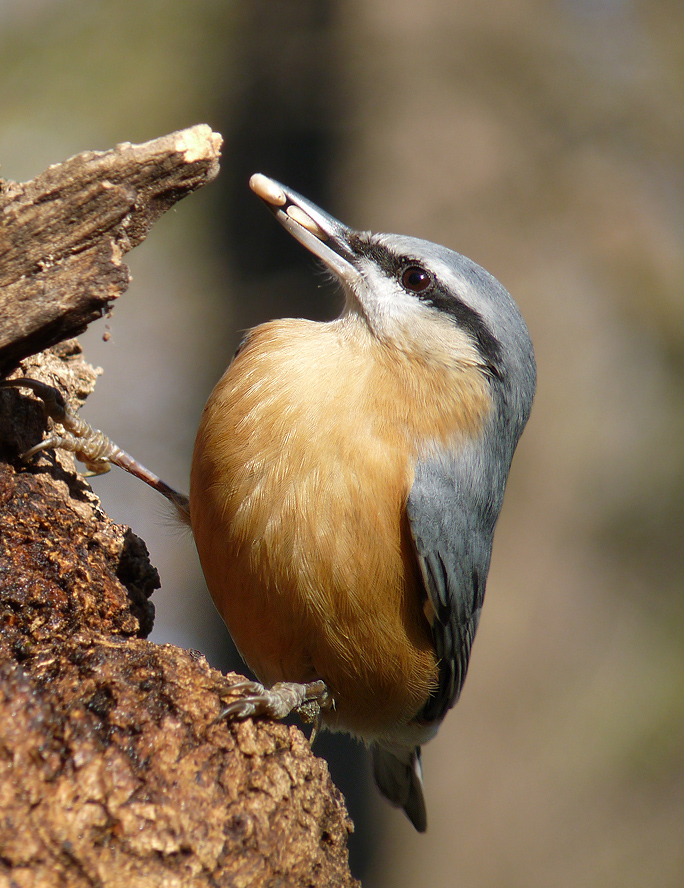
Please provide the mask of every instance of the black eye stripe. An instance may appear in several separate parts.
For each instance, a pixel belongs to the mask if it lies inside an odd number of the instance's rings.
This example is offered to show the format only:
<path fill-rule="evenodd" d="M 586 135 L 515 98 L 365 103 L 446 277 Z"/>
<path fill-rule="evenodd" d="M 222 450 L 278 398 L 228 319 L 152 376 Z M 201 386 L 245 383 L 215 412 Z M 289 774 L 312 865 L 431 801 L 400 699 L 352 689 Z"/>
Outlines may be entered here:
<path fill-rule="evenodd" d="M 457 325 L 468 332 L 474 340 L 489 372 L 497 378 L 501 378 L 501 345 L 499 341 L 491 332 L 480 314 L 476 311 L 443 289 L 437 280 L 434 286 L 423 293 L 416 293 L 417 298 L 453 318 Z"/>
<path fill-rule="evenodd" d="M 374 262 L 389 275 L 399 278 L 405 268 L 411 265 L 420 266 L 419 262 L 406 257 L 400 257 L 382 245 L 370 239 L 369 235 L 354 232 L 349 239 L 349 245 L 354 253 L 358 256 L 367 258 Z"/>

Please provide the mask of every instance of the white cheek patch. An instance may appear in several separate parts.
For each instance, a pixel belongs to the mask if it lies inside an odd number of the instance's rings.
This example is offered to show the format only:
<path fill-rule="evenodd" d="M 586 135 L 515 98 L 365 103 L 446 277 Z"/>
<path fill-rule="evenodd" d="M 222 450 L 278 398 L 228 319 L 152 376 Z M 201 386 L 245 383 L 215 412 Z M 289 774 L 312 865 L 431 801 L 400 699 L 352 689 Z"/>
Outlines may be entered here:
<path fill-rule="evenodd" d="M 412 296 L 395 280 L 382 273 L 372 261 L 367 260 L 357 263 L 362 278 L 354 289 L 354 293 L 373 329 L 380 335 L 391 336 L 395 327 L 420 318 L 429 310 L 416 298 Z"/>
<path fill-rule="evenodd" d="M 432 310 L 429 319 L 422 318 L 416 323 L 412 323 L 404 329 L 405 342 L 410 343 L 411 350 L 417 355 L 430 362 L 453 368 L 482 367 L 482 358 L 478 349 L 470 334 L 461 328 L 448 316 L 438 314 Z"/>

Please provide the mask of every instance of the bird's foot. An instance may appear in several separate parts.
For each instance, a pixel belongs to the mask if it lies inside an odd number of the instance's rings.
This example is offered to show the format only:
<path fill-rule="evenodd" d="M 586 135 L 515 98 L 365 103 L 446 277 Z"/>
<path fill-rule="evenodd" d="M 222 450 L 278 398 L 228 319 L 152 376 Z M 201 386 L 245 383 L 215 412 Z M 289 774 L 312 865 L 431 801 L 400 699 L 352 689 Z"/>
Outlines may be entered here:
<path fill-rule="evenodd" d="M 216 721 L 229 717 L 242 718 L 253 716 L 266 716 L 280 721 L 295 711 L 305 723 L 313 723 L 313 730 L 309 742 L 313 743 L 320 727 L 322 711 L 334 708 L 334 700 L 331 693 L 323 681 L 316 681 L 304 684 L 288 682 L 279 682 L 269 688 L 255 682 L 245 680 L 231 686 L 230 691 L 243 692 L 241 697 L 224 706 Z"/>
<path fill-rule="evenodd" d="M 51 429 L 43 439 L 20 456 L 23 461 L 28 461 L 37 454 L 52 449 L 63 449 L 73 453 L 87 468 L 90 475 L 103 474 L 111 468 L 110 456 L 119 449 L 98 430 L 92 427 L 70 410 L 60 392 L 48 384 L 29 378 L 2 380 L 0 387 L 29 389 L 42 401 L 43 411 L 46 417 L 51 420 Z"/>
<path fill-rule="evenodd" d="M 171 501 L 185 520 L 189 519 L 188 498 L 169 486 L 123 450 L 99 430 L 92 426 L 69 409 L 61 393 L 53 387 L 45 383 L 27 377 L 0 381 L 0 388 L 23 388 L 31 390 L 42 401 L 44 413 L 51 422 L 51 429 L 42 440 L 20 456 L 23 461 L 28 461 L 39 453 L 53 449 L 62 449 L 74 454 L 87 468 L 87 476 L 98 475 L 108 472 L 112 465 L 116 465 L 143 481 Z"/>

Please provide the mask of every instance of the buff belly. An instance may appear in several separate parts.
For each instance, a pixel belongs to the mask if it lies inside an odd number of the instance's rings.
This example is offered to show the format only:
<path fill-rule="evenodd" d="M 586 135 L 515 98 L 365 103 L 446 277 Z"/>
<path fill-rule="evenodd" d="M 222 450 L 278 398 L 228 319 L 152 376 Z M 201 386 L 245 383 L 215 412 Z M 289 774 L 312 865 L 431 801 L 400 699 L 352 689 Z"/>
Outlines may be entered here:
<path fill-rule="evenodd" d="M 335 709 L 327 715 L 328 724 L 366 738 L 389 736 L 417 714 L 437 682 L 437 666 L 405 509 L 415 455 L 408 410 L 403 424 L 384 421 L 383 414 L 401 395 L 401 375 L 349 351 L 355 341 L 339 326 L 284 320 L 257 327 L 211 395 L 198 432 L 191 477 L 191 523 L 208 588 L 241 654 L 260 680 L 269 685 L 281 680 L 303 682 L 323 678 L 335 698 Z M 378 385 L 377 372 L 385 372 L 394 386 Z M 351 360 L 354 366 L 353 384 L 341 368 Z"/>

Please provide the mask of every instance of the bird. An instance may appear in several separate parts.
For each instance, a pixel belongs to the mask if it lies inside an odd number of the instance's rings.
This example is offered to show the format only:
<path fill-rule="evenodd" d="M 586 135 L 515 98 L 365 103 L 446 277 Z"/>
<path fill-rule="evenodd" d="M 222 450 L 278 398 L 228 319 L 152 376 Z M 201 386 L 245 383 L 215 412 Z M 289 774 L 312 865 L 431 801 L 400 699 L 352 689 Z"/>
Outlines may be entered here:
<path fill-rule="evenodd" d="M 192 462 L 189 505 L 190 523 L 209 590 L 241 655 L 261 682 L 231 712 L 283 714 L 284 709 L 314 701 L 323 727 L 348 732 L 370 745 L 375 781 L 383 796 L 405 812 L 419 833 L 427 827 L 420 749 L 432 737 L 461 693 L 483 602 L 495 528 L 514 451 L 529 416 L 537 380 L 532 341 L 519 309 L 505 288 L 478 264 L 447 248 L 413 237 L 357 231 L 347 227 L 297 192 L 260 173 L 249 184 L 287 231 L 325 265 L 341 285 L 345 303 L 339 318 L 326 322 L 297 319 L 272 320 L 250 330 L 210 396 L 200 420 Z"/>
<path fill-rule="evenodd" d="M 461 694 L 483 603 L 494 533 L 514 452 L 530 414 L 536 386 L 536 362 L 529 332 L 518 307 L 503 285 L 476 263 L 453 250 L 419 238 L 351 229 L 286 185 L 257 172 L 249 185 L 283 227 L 321 262 L 341 285 L 345 303 L 338 318 L 323 323 L 299 318 L 270 320 L 248 331 L 204 407 L 193 451 L 189 497 L 179 493 L 66 408 L 63 397 L 41 382 L 24 378 L 4 381 L 0 386 L 28 387 L 41 398 L 57 429 L 23 456 L 28 458 L 53 446 L 71 450 L 96 474 L 118 464 L 166 496 L 191 528 L 209 592 L 243 658 L 258 680 L 232 686 L 241 695 L 223 708 L 221 718 L 265 715 L 281 719 L 294 710 L 319 727 L 350 733 L 370 746 L 375 784 L 390 803 L 403 810 L 419 833 L 427 829 L 421 753 Z"/>

